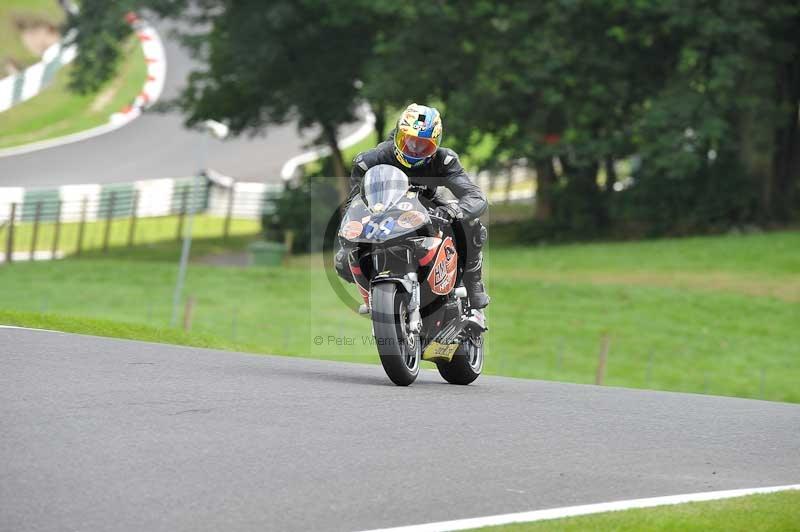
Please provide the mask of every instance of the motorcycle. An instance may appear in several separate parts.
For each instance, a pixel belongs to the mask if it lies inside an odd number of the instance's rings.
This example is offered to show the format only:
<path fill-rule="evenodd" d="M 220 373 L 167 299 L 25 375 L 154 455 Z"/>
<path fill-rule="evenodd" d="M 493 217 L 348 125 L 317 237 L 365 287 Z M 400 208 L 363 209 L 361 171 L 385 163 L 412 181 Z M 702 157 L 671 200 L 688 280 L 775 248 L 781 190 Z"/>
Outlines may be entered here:
<path fill-rule="evenodd" d="M 430 212 L 420 199 L 425 188 L 411 185 L 405 173 L 392 165 L 378 165 L 368 170 L 364 177 L 361 193 L 351 201 L 339 227 L 348 266 L 364 302 L 358 311 L 371 317 L 374 338 L 382 366 L 391 381 L 400 386 L 410 385 L 418 377 L 421 359 L 435 363 L 441 376 L 449 383 L 466 385 L 478 378 L 484 365 L 484 334 L 487 330 L 485 315 L 482 310 L 471 308 L 461 279 L 466 255 L 456 226 Z"/>

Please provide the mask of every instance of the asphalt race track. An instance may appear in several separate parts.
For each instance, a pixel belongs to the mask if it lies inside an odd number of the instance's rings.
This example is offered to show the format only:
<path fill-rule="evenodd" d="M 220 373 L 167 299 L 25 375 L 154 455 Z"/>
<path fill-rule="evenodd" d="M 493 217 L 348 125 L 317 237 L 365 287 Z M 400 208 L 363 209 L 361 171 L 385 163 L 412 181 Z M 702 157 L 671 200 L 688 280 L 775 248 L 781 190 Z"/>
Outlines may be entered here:
<path fill-rule="evenodd" d="M 0 327 L 0 530 L 357 530 L 662 495 L 797 483 L 800 478 L 800 405 L 685 394 L 666 393 L 487 377 L 466 388 L 444 384 L 435 372 L 425 372 L 412 388 L 390 386 L 380 367 L 244 354 Z"/>
<path fill-rule="evenodd" d="M 280 169 L 287 159 L 304 151 L 310 137 L 301 138 L 294 123 L 269 128 L 264 136 L 250 138 L 246 136 L 223 141 L 205 139 L 203 134 L 185 129 L 182 116 L 176 113 L 165 114 L 147 111 L 143 116 L 115 131 L 79 142 L 20 155 L 0 157 L 0 186 L 46 186 L 71 184 L 127 182 L 142 179 L 181 177 L 194 175 L 202 165 L 242 180 L 280 182 Z M 185 50 L 170 36 L 168 25 L 156 24 L 163 41 L 167 57 L 167 76 L 161 100 L 165 101 L 176 96 L 184 85 L 187 75 L 196 65 Z M 344 129 L 344 135 L 355 129 L 357 124 Z"/>

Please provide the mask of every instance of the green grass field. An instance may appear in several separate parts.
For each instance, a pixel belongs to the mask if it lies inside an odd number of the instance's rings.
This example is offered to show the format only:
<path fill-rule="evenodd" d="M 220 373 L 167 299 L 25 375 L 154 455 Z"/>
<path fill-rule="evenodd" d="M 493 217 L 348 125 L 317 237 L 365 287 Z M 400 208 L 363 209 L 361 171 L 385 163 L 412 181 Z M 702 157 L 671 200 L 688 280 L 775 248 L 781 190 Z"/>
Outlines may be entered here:
<path fill-rule="evenodd" d="M 81 131 L 107 123 L 111 114 L 120 110 L 126 105 L 131 103 L 141 90 L 146 78 L 146 66 L 139 42 L 134 36 L 125 43 L 125 51 L 116 77 L 108 82 L 95 93 L 83 95 L 71 92 L 67 89 L 70 67 L 69 65 L 59 70 L 52 84 L 35 97 L 0 114 L 0 147 L 9 147 L 47 139 Z"/>
<path fill-rule="evenodd" d="M 25 47 L 21 35 L 20 26 L 35 23 L 43 23 L 58 27 L 64 20 L 64 14 L 55 0 L 3 0 L 0 4 L 0 66 L 4 66 L 11 59 L 20 69 L 37 62 L 40 58 Z M 6 76 L 4 72 L 0 77 Z"/>
<path fill-rule="evenodd" d="M 487 532 L 539 532 L 549 531 L 565 532 L 602 531 L 631 532 L 646 531 L 747 532 L 787 532 L 800 530 L 800 491 L 787 491 L 778 493 L 758 495 L 714 501 L 614 512 L 571 518 L 475 529 Z"/>
<path fill-rule="evenodd" d="M 130 218 L 119 218 L 112 221 L 109 236 L 109 247 L 116 248 L 117 258 L 124 256 L 141 260 L 152 260 L 154 252 L 156 261 L 165 253 L 177 252 L 176 243 L 179 227 L 179 215 L 161 217 L 141 218 L 135 221 L 134 245 L 140 246 L 127 253 L 121 249 L 127 247 L 130 232 L 131 222 Z M 224 229 L 224 218 L 206 215 L 194 216 L 193 227 L 193 235 L 201 240 L 222 236 Z M 104 219 L 85 223 L 82 247 L 83 252 L 95 252 L 101 249 L 105 240 L 106 223 Z M 66 255 L 76 254 L 80 226 L 79 222 L 61 223 L 57 249 Z M 33 248 L 34 226 L 32 222 L 16 223 L 14 233 L 14 249 L 18 252 L 27 252 Z M 229 230 L 230 236 L 255 238 L 260 230 L 259 220 L 239 219 L 232 219 Z M 36 237 L 35 250 L 50 251 L 53 247 L 56 229 L 54 222 L 41 222 Z M 0 249 L 5 252 L 8 234 L 8 227 L 0 227 Z M 211 253 L 220 249 L 214 248 L 202 252 Z"/>
<path fill-rule="evenodd" d="M 712 237 L 645 242 L 525 248 L 490 248 L 486 269 L 493 302 L 488 312 L 487 372 L 512 376 L 593 383 L 602 336 L 609 335 L 610 347 L 605 384 L 800 402 L 800 326 L 800 231 L 756 235 Z M 192 332 L 202 336 L 204 345 L 241 348 L 250 351 L 372 363 L 377 362 L 367 320 L 346 310 L 329 285 L 316 256 L 293 258 L 289 268 L 223 268 L 193 263 L 187 281 L 187 292 L 196 298 Z M 3 320 L 25 325 L 31 314 L 45 312 L 50 316 L 99 319 L 159 329 L 168 326 L 178 253 L 174 243 L 168 242 L 135 248 L 112 250 L 112 254 L 53 262 L 21 263 L 0 267 L 0 309 L 6 310 Z M 198 255 L 226 248 L 220 239 L 197 239 L 194 245 Z M 235 244 L 241 250 L 249 237 L 241 236 Z"/>

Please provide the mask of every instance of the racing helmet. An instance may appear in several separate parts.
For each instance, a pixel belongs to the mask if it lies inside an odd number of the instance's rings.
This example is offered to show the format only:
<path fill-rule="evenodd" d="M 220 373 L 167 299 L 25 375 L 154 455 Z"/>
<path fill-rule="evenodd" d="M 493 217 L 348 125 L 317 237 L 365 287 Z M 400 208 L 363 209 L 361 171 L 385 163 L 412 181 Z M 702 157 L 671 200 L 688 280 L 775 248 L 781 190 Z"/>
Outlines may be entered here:
<path fill-rule="evenodd" d="M 397 123 L 394 134 L 394 153 L 399 162 L 407 168 L 417 167 L 423 165 L 433 156 L 440 145 L 443 131 L 442 121 L 439 111 L 435 108 L 412 103 L 402 113 Z"/>

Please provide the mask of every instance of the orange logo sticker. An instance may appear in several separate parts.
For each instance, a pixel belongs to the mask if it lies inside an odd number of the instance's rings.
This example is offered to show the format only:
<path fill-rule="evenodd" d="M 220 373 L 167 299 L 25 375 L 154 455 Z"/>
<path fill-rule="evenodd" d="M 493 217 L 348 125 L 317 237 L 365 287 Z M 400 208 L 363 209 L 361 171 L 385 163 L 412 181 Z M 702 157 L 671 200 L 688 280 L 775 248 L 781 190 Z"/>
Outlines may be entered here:
<path fill-rule="evenodd" d="M 453 289 L 455 285 L 457 265 L 457 253 L 453 243 L 452 238 L 448 237 L 439 249 L 435 262 L 428 276 L 428 282 L 433 293 L 441 295 L 447 294 Z"/>
<path fill-rule="evenodd" d="M 342 228 L 341 235 L 346 239 L 350 240 L 355 238 L 359 236 L 363 230 L 363 226 L 360 222 L 356 221 L 350 221 Z"/>
<path fill-rule="evenodd" d="M 419 226 L 424 223 L 425 219 L 425 214 L 419 211 L 411 211 L 405 212 L 398 217 L 397 223 L 399 226 L 408 229 L 413 228 Z"/>

